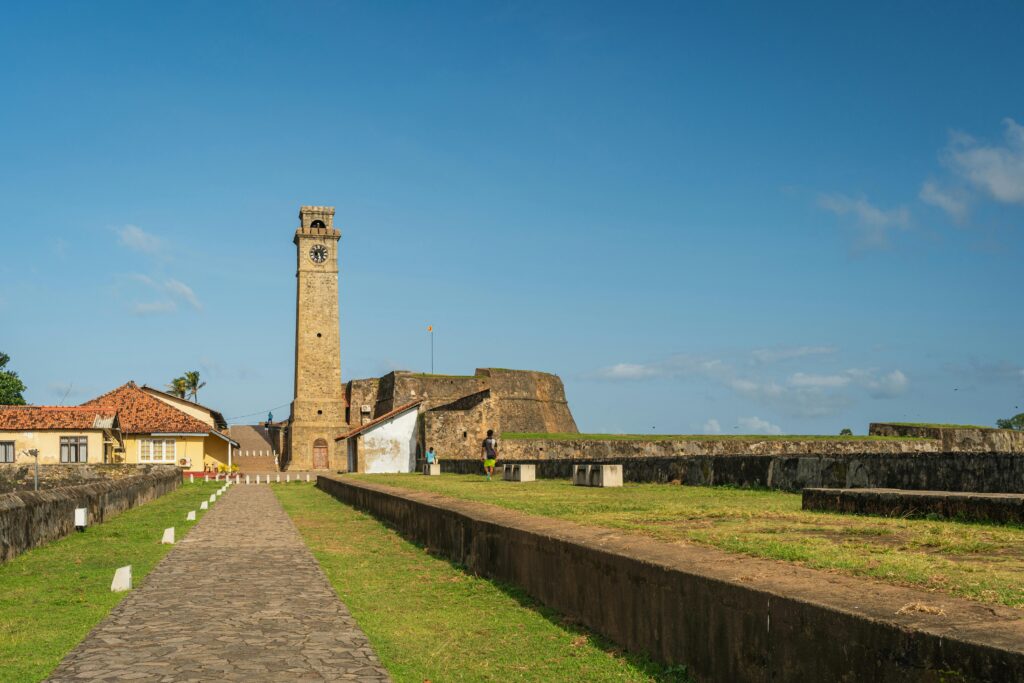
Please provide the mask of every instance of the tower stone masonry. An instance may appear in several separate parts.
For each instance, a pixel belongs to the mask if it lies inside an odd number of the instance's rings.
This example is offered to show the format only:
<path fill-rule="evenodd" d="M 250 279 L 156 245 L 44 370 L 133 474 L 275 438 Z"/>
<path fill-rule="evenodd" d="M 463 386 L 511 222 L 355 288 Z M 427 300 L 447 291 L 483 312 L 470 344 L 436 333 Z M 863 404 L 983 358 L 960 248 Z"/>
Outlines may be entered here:
<path fill-rule="evenodd" d="M 334 207 L 320 206 L 302 206 L 299 211 L 300 225 L 295 232 L 293 241 L 297 248 L 296 327 L 294 391 L 288 435 L 289 468 L 295 470 L 323 470 L 341 467 L 344 462 L 336 450 L 335 438 L 344 428 L 345 396 L 341 380 L 338 281 L 339 274 L 338 251 L 341 232 L 333 227 Z"/>

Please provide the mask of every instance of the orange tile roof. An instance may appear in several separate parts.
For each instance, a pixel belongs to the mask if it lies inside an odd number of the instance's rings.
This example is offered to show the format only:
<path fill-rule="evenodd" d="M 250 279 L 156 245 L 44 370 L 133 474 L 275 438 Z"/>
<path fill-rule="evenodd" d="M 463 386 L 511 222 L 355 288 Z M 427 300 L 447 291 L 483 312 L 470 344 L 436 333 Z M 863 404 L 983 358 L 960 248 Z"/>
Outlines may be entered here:
<path fill-rule="evenodd" d="M 182 433 L 209 434 L 212 430 L 208 425 L 184 412 L 173 407 L 144 391 L 133 382 L 129 382 L 81 405 L 86 406 L 95 406 L 117 411 L 121 425 L 124 434 Z"/>
<path fill-rule="evenodd" d="M 105 407 L 91 406 L 84 407 L 78 406 L 67 407 L 63 406 L 0 406 L 0 430 L 17 430 L 21 431 L 66 429 L 72 430 L 98 429 L 103 427 L 102 420 L 111 423 L 116 416 L 116 410 Z"/>
<path fill-rule="evenodd" d="M 423 403 L 424 398 L 406 404 L 394 409 L 383 415 L 353 429 L 347 433 L 336 437 L 335 441 L 353 437 L 368 429 L 388 420 L 406 411 Z"/>

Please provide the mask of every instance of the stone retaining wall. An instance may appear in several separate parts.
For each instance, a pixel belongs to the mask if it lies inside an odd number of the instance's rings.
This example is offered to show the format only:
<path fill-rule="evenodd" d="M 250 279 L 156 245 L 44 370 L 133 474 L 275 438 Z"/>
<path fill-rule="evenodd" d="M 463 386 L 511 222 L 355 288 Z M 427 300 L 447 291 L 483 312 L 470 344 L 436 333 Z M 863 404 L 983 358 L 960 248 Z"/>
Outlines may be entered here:
<path fill-rule="evenodd" d="M 74 508 L 87 507 L 89 525 L 99 524 L 123 512 L 175 490 L 181 482 L 181 475 L 175 467 L 159 471 L 116 480 L 107 480 L 91 484 L 37 491 L 0 494 L 0 561 L 7 561 L 27 550 L 66 536 L 74 531 Z"/>
<path fill-rule="evenodd" d="M 521 587 L 529 595 L 628 649 L 670 664 L 685 664 L 697 681 L 969 681 L 1024 680 L 1024 627 L 1016 610 L 938 596 L 917 590 L 817 572 L 797 566 L 727 554 L 711 548 L 673 545 L 485 505 L 321 474 L 316 486 L 342 501 L 369 512 L 434 553 L 465 566 L 468 571 Z M 937 605 L 943 616 L 899 608 L 917 599 Z"/>
<path fill-rule="evenodd" d="M 1024 455 L 993 453 L 863 453 L 852 455 L 806 455 L 800 456 L 728 455 L 659 457 L 627 457 L 536 459 L 509 457 L 507 448 L 499 463 L 535 464 L 538 478 L 570 478 L 574 464 L 595 463 L 621 463 L 624 467 L 624 477 L 627 482 L 662 483 L 677 483 L 689 485 L 724 485 L 798 491 L 806 487 L 825 488 L 885 488 L 1003 493 L 1024 493 Z M 441 459 L 441 468 L 444 473 L 483 474 L 480 460 Z"/>
<path fill-rule="evenodd" d="M 117 480 L 129 477 L 163 471 L 178 471 L 174 465 L 80 463 L 82 464 L 47 464 L 39 466 L 39 488 L 45 489 L 94 483 L 109 480 Z M 21 490 L 26 491 L 34 490 L 35 467 L 33 461 L 23 461 L 16 464 L 0 464 L 0 494 Z"/>
<path fill-rule="evenodd" d="M 878 436 L 923 438 L 939 441 L 942 451 L 955 452 L 995 452 L 1024 454 L 1024 431 L 976 427 L 935 426 L 892 423 L 870 423 L 869 434 Z"/>
<path fill-rule="evenodd" d="M 913 517 L 936 516 L 967 521 L 1019 524 L 1024 523 L 1024 495 L 993 493 L 985 494 L 942 491 L 911 491 L 891 489 L 845 489 L 805 488 L 802 493 L 802 509 L 807 510 L 878 515 L 890 517 Z"/>

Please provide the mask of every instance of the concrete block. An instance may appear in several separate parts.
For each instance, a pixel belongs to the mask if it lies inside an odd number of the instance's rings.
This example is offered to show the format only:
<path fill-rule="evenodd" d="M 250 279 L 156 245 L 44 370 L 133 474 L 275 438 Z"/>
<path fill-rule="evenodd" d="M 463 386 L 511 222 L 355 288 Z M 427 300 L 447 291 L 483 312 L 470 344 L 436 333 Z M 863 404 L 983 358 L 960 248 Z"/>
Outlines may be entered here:
<path fill-rule="evenodd" d="M 200 506 L 201 511 L 202 510 L 208 510 L 209 506 L 207 501 L 203 501 Z"/>
<path fill-rule="evenodd" d="M 111 592 L 123 592 L 132 589 L 132 572 L 131 565 L 118 568 L 115 573 L 111 586 Z"/>
<path fill-rule="evenodd" d="M 87 525 L 88 513 L 88 508 L 75 508 L 74 513 L 74 525 L 77 530 L 84 531 Z"/>
<path fill-rule="evenodd" d="M 424 464 L 422 470 L 422 474 L 429 476 L 437 476 L 441 474 L 439 462 L 433 464 Z"/>
<path fill-rule="evenodd" d="M 186 521 L 195 521 L 196 519 L 196 511 L 192 510 L 194 511 L 189 511 L 187 514 Z"/>
<path fill-rule="evenodd" d="M 622 487 L 623 483 L 623 465 L 611 464 L 609 465 L 591 465 L 588 473 L 589 485 L 595 487 Z"/>
<path fill-rule="evenodd" d="M 590 476 L 589 474 L 591 466 L 589 465 L 573 465 L 572 480 L 572 484 L 576 486 L 590 486 Z"/>
<path fill-rule="evenodd" d="M 165 529 L 161 542 L 163 544 L 175 544 L 175 531 L 174 527 L 170 527 Z"/>
<path fill-rule="evenodd" d="M 516 482 L 531 482 L 536 480 L 536 466 L 532 464 L 513 464 L 505 466 L 503 478 L 507 481 Z"/>

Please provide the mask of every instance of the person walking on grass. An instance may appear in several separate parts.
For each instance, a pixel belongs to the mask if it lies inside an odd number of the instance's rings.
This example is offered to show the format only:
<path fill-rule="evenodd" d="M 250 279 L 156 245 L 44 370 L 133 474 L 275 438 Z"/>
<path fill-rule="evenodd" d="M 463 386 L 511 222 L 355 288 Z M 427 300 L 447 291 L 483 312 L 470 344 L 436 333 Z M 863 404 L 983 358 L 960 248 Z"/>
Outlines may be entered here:
<path fill-rule="evenodd" d="M 487 435 L 482 444 L 482 454 L 487 480 L 490 480 L 495 468 L 498 452 L 497 441 L 494 437 L 494 431 L 489 429 Z"/>

